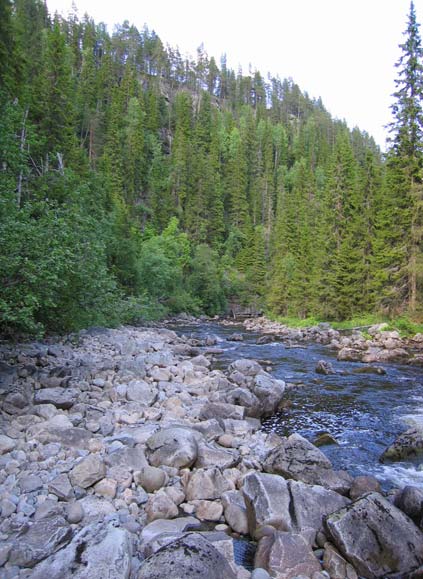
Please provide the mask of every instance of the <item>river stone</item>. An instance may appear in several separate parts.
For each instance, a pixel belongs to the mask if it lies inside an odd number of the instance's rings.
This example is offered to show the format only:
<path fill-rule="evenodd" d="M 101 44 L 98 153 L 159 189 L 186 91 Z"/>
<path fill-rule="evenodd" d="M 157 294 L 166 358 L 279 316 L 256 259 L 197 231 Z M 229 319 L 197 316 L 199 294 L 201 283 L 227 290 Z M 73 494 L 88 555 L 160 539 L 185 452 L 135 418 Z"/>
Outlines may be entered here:
<path fill-rule="evenodd" d="M 81 530 L 67 547 L 36 566 L 32 572 L 31 579 L 98 579 L 102 578 L 113 579 L 128 579 L 130 575 L 132 554 L 132 544 L 131 535 L 124 529 L 114 527 L 113 523 L 101 523 L 91 525 Z"/>
<path fill-rule="evenodd" d="M 243 420 L 246 414 L 246 409 L 242 406 L 237 405 L 228 403 L 218 402 L 208 402 L 201 408 L 200 415 L 200 420 L 206 420 L 214 418 L 219 419 L 226 419 Z"/>
<path fill-rule="evenodd" d="M 72 499 L 74 495 L 74 492 L 68 476 L 67 474 L 60 474 L 51 481 L 49 482 L 48 487 L 49 492 L 55 495 L 60 499 L 67 501 Z"/>
<path fill-rule="evenodd" d="M 250 376 L 252 377 L 258 374 L 263 371 L 261 365 L 257 362 L 253 360 L 247 359 L 238 359 L 230 364 L 228 368 L 229 373 L 236 371 L 246 376 Z"/>
<path fill-rule="evenodd" d="M 239 452 L 235 450 L 225 450 L 213 443 L 208 443 L 204 441 L 199 441 L 198 446 L 198 455 L 195 464 L 195 468 L 204 468 L 216 466 L 222 469 L 230 468 L 238 464 L 240 457 Z"/>
<path fill-rule="evenodd" d="M 172 519 L 178 516 L 179 513 L 178 508 L 175 503 L 171 500 L 167 494 L 161 491 L 150 496 L 145 507 L 145 511 L 147 515 L 147 520 L 149 523 L 157 519 Z"/>
<path fill-rule="evenodd" d="M 382 454 L 380 458 L 380 462 L 391 461 L 399 461 L 419 456 L 423 454 L 423 429 L 410 428 L 398 436 L 393 443 Z"/>
<path fill-rule="evenodd" d="M 335 371 L 331 362 L 324 360 L 319 360 L 316 365 L 315 371 L 316 373 L 325 375 L 336 374 L 336 371 Z"/>
<path fill-rule="evenodd" d="M 224 394 L 224 401 L 229 404 L 244 407 L 246 410 L 245 415 L 251 417 L 260 417 L 262 413 L 262 406 L 260 401 L 258 397 L 246 388 L 242 387 L 243 388 L 236 388 L 229 391 Z"/>
<path fill-rule="evenodd" d="M 134 482 L 139 485 L 143 487 L 148 493 L 151 493 L 158 490 L 164 486 L 166 482 L 167 477 L 164 471 L 156 467 L 148 466 L 144 466 L 141 470 L 134 473 Z"/>
<path fill-rule="evenodd" d="M 193 465 L 197 458 L 198 452 L 198 447 L 196 439 L 199 435 L 191 430 L 183 427 L 170 427 L 162 430 L 151 436 L 146 442 L 147 448 L 148 459 L 151 465 L 158 467 L 164 465 L 179 468 L 189 467 Z"/>
<path fill-rule="evenodd" d="M 19 481 L 19 485 L 21 492 L 26 493 L 35 492 L 33 491 L 40 490 L 43 486 L 43 481 L 38 475 L 30 474 L 20 477 Z"/>
<path fill-rule="evenodd" d="M 219 499 L 224 492 L 236 489 L 234 483 L 223 475 L 219 468 L 215 467 L 210 469 L 198 469 L 190 475 L 186 488 L 186 497 L 188 501 L 204 499 L 208 500 Z"/>
<path fill-rule="evenodd" d="M 246 506 L 250 533 L 253 537 L 260 526 L 271 525 L 280 531 L 298 532 L 306 538 L 310 544 L 314 543 L 317 532 L 322 528 L 323 518 L 348 504 L 349 500 L 335 492 L 328 490 L 323 487 L 290 480 L 288 481 L 277 475 L 251 472 L 244 479 L 242 489 Z"/>
<path fill-rule="evenodd" d="M 269 473 L 280 475 L 288 479 L 298 480 L 306 483 L 319 485 L 342 494 L 347 494 L 351 485 L 352 479 L 346 474 L 336 473 L 333 469 L 330 460 L 315 446 L 299 434 L 294 433 L 290 436 L 281 439 L 282 441 L 279 445 L 270 451 L 264 464 L 264 470 Z"/>
<path fill-rule="evenodd" d="M 406 515 L 378 493 L 370 493 L 327 517 L 326 522 L 326 529 L 339 551 L 354 567 L 359 574 L 370 579 L 396 573 L 402 576 L 414 570 L 423 564 L 423 534 Z"/>
<path fill-rule="evenodd" d="M 77 388 L 66 388 L 56 387 L 54 388 L 47 388 L 36 391 L 34 395 L 34 404 L 53 404 L 56 408 L 65 409 L 71 408 L 76 402 L 79 396 L 80 392 Z"/>
<path fill-rule="evenodd" d="M 77 427 L 73 427 L 71 423 L 67 426 L 56 426 L 54 419 L 53 419 L 29 429 L 27 433 L 27 438 L 35 438 L 40 442 L 44 444 L 53 443 L 58 443 L 67 448 L 84 449 L 88 449 L 89 443 L 93 436 L 93 434 L 82 428 Z M 59 415 L 53 418 L 59 419 Z"/>
<path fill-rule="evenodd" d="M 84 509 L 79 501 L 75 501 L 67 505 L 66 513 L 66 517 L 69 523 L 76 524 L 80 522 L 84 517 Z"/>
<path fill-rule="evenodd" d="M 397 507 L 407 515 L 418 525 L 421 524 L 423 511 L 423 492 L 416 487 L 408 485 L 396 493 L 394 500 L 394 505 Z"/>
<path fill-rule="evenodd" d="M 70 541 L 72 534 L 72 529 L 62 516 L 52 516 L 35 522 L 29 527 L 27 531 L 17 537 L 13 545 L 9 555 L 9 563 L 23 567 L 32 567 L 41 561 L 54 553 Z"/>
<path fill-rule="evenodd" d="M 138 471 L 147 466 L 148 464 L 143 450 L 139 445 L 133 448 L 125 447 L 115 450 L 105 457 L 105 462 L 111 469 L 119 467 L 129 470 Z"/>
<path fill-rule="evenodd" d="M 99 456 L 92 454 L 90 454 L 77 463 L 70 472 L 70 479 L 73 485 L 86 489 L 94 484 L 104 477 L 106 473 L 106 468 L 103 462 Z"/>
<path fill-rule="evenodd" d="M 223 493 L 221 498 L 224 511 L 224 517 L 229 526 L 236 532 L 243 535 L 248 535 L 248 521 L 246 508 L 243 494 L 239 491 L 234 490 Z"/>
<path fill-rule="evenodd" d="M 129 401 L 141 402 L 147 406 L 152 406 L 157 399 L 158 393 L 158 389 L 144 381 L 136 380 L 137 381 L 132 381 L 127 385 L 126 396 Z"/>
<path fill-rule="evenodd" d="M 197 518 L 201 521 L 219 521 L 223 513 L 223 508 L 221 503 L 217 501 L 200 500 L 198 501 L 194 501 L 195 509 L 195 514 Z"/>
<path fill-rule="evenodd" d="M 197 519 L 193 517 L 180 517 L 173 519 L 157 519 L 148 524 L 142 529 L 140 537 L 141 541 L 141 550 L 145 556 L 144 548 L 157 537 L 163 534 L 180 533 L 190 530 L 198 529 L 201 525 Z"/>
<path fill-rule="evenodd" d="M 177 579 L 196 579 L 203 577 L 209 579 L 236 579 L 236 575 L 227 561 L 212 544 L 199 534 L 190 533 L 161 548 L 143 563 L 137 579 L 162 579 L 166 577 Z"/>
<path fill-rule="evenodd" d="M 344 579 L 358 579 L 357 574 L 350 563 L 347 562 L 330 543 L 326 543 L 324 547 L 323 567 L 329 574 L 331 578 L 336 579 L 340 578 Z"/>
<path fill-rule="evenodd" d="M 380 484 L 377 479 L 371 476 L 356 476 L 352 482 L 349 495 L 352 500 L 355 500 L 360 497 L 370 492 L 381 492 L 381 488 Z"/>
<path fill-rule="evenodd" d="M 311 577 L 313 573 L 321 571 L 321 567 L 310 546 L 301 534 L 276 531 L 272 536 L 265 536 L 259 541 L 254 561 L 255 567 L 267 569 L 271 577 L 275 579 L 292 579 L 300 575 Z"/>
<path fill-rule="evenodd" d="M 250 389 L 255 396 L 260 400 L 261 406 L 261 416 L 270 416 L 276 412 L 283 397 L 286 385 L 284 381 L 272 378 L 271 376 L 265 373 L 260 373 L 255 376 Z"/>
<path fill-rule="evenodd" d="M 346 361 L 359 362 L 362 360 L 363 356 L 363 351 L 361 350 L 348 347 L 344 347 L 338 352 L 337 357 L 338 361 Z"/>
<path fill-rule="evenodd" d="M 9 437 L 5 435 L 1 434 L 0 437 L 0 455 L 10 452 L 16 448 L 18 441 Z"/>

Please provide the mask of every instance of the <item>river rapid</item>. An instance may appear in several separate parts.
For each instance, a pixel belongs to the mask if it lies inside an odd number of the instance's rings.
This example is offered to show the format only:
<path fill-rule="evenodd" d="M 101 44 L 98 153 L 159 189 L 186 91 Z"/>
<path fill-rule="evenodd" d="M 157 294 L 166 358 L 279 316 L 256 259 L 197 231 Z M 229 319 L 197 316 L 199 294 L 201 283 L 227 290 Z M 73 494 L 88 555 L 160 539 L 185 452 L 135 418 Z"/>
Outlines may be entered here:
<path fill-rule="evenodd" d="M 412 426 L 419 425 L 423 428 L 423 373 L 420 367 L 397 364 L 377 364 L 386 371 L 386 375 L 358 373 L 364 364 L 337 361 L 336 352 L 325 346 L 311 343 L 294 344 L 278 341 L 262 345 L 256 343 L 261 334 L 247 331 L 243 326 L 227 326 L 217 323 L 191 323 L 171 326 L 178 334 L 200 339 L 213 335 L 218 339 L 217 348 L 221 351 L 214 354 L 214 368 L 224 369 L 236 359 L 245 358 L 257 360 L 277 378 L 282 379 L 293 387 L 288 390 L 286 396 L 289 401 L 283 411 L 263 421 L 263 430 L 285 436 L 296 432 L 313 442 L 319 434 L 328 433 L 337 440 L 337 444 L 322 445 L 321 450 L 328 456 L 336 469 L 344 469 L 354 476 L 369 474 L 377 478 L 384 489 L 413 485 L 423 489 L 423 465 L 420 461 L 385 464 L 379 463 L 379 457 L 388 445 L 392 443 L 398 434 Z M 321 375 L 316 373 L 315 368 L 319 360 L 329 361 L 337 373 L 332 375 Z M 236 342 L 228 340 L 235 332 L 243 335 L 243 341 Z"/>

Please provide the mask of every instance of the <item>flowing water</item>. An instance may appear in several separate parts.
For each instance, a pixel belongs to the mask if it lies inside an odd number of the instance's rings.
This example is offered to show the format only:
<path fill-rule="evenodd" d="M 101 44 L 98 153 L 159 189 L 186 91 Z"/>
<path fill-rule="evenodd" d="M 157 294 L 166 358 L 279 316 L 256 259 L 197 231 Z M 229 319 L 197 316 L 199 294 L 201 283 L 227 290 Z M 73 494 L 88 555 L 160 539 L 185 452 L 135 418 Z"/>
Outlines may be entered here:
<path fill-rule="evenodd" d="M 297 386 L 286 393 L 291 403 L 283 412 L 263 421 L 263 429 L 267 432 L 273 431 L 285 436 L 297 432 L 312 441 L 321 433 L 328 432 L 335 438 L 338 444 L 326 445 L 320 448 L 331 460 L 335 468 L 348 470 L 352 475 L 371 474 L 377 477 L 385 490 L 410 484 L 423 488 L 423 465 L 418 461 L 381 465 L 377 459 L 399 433 L 418 423 L 423 426 L 423 373 L 420 367 L 395 364 L 377 364 L 386 371 L 385 375 L 355 373 L 364 365 L 350 362 L 338 362 L 334 351 L 327 347 L 311 343 L 294 345 L 278 342 L 262 345 L 255 344 L 260 334 L 245 331 L 243 327 L 228 327 L 215 323 L 174 326 L 176 333 L 200 339 L 212 334 L 218 338 L 217 347 L 223 351 L 215 356 L 214 367 L 224 369 L 233 361 L 240 358 L 254 359 L 271 368 L 271 375 Z M 337 373 L 333 375 L 323 376 L 314 372 L 319 359 L 331 362 Z M 233 332 L 242 333 L 244 338 L 243 342 L 234 342 L 227 339 Z"/>

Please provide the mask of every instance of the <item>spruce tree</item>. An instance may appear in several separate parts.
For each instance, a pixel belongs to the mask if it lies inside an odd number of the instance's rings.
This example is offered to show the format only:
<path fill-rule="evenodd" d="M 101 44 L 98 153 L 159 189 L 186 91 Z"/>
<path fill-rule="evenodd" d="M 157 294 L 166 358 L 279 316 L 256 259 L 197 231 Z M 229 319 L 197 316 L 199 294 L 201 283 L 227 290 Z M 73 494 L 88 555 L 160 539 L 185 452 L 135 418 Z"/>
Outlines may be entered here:
<path fill-rule="evenodd" d="M 423 160 L 423 49 L 414 5 L 411 1 L 404 43 L 400 45 L 402 53 L 396 65 L 398 76 L 396 80 L 395 102 L 392 106 L 393 120 L 390 126 L 391 135 L 387 166 L 387 204 L 394 222 L 383 223 L 383 227 L 391 227 L 392 233 L 380 232 L 384 237 L 391 260 L 385 259 L 384 267 L 394 272 L 392 281 L 395 285 L 395 291 L 390 306 L 397 309 L 408 305 L 409 312 L 415 312 L 423 277 L 422 249 L 423 229 L 423 184 L 422 180 Z M 399 230 L 401 235 L 396 235 Z"/>

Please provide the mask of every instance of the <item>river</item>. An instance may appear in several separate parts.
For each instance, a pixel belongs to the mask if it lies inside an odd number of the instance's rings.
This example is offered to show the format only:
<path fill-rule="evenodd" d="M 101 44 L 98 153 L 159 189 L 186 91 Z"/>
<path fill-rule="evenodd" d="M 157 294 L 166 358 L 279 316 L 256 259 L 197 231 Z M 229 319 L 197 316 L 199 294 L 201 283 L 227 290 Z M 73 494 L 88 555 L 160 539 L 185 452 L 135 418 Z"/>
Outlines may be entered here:
<path fill-rule="evenodd" d="M 240 358 L 248 358 L 260 361 L 266 360 L 272 375 L 294 385 L 286 394 L 291 403 L 284 411 L 263 421 L 262 429 L 268 432 L 273 431 L 284 436 L 297 432 L 312 442 L 321 433 L 328 432 L 336 439 L 337 444 L 326 445 L 320 448 L 331 460 L 335 468 L 348 470 L 354 476 L 370 474 L 378 479 L 385 490 L 410 484 L 423 488 L 423 466 L 418 461 L 380 465 L 378 458 L 386 447 L 391 444 L 398 434 L 417 423 L 423 426 L 423 373 L 420 367 L 395 364 L 377 364 L 386 371 L 385 375 L 356 373 L 362 364 L 336 361 L 336 352 L 325 346 L 311 343 L 294 345 L 278 342 L 258 346 L 256 342 L 260 334 L 246 331 L 244 327 L 225 326 L 217 323 L 185 324 L 172 327 L 177 333 L 200 339 L 212 334 L 218 338 L 217 347 L 223 351 L 215 356 L 214 368 L 225 369 L 233 361 Z M 319 359 L 331 362 L 337 374 L 324 376 L 314 372 Z M 243 342 L 234 342 L 227 339 L 235 332 L 243 334 Z"/>

